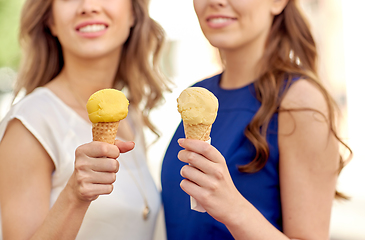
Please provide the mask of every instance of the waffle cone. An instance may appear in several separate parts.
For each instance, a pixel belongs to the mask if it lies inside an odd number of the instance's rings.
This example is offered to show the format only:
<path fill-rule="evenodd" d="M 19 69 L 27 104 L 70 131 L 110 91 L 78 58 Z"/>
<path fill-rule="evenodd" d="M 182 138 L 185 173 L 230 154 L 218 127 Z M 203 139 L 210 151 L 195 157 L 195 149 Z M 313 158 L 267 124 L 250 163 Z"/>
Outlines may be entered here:
<path fill-rule="evenodd" d="M 108 143 L 113 144 L 115 143 L 115 140 L 119 124 L 119 120 L 118 122 L 105 122 L 93 123 L 92 126 L 93 141 L 99 141 Z"/>
<path fill-rule="evenodd" d="M 210 133 L 212 125 L 196 124 L 198 125 L 191 125 L 184 123 L 184 125 L 185 137 L 188 139 L 195 139 L 205 141 L 209 140 L 210 136 Z"/>

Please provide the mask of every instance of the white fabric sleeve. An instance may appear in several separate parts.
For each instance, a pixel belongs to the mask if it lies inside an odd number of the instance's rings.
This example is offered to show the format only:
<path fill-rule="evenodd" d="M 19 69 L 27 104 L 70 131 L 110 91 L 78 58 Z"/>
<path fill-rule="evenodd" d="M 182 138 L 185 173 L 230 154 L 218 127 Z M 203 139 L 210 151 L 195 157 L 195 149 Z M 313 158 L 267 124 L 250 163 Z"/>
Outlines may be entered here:
<path fill-rule="evenodd" d="M 57 134 L 58 128 L 53 126 L 53 122 L 55 109 L 52 109 L 51 105 L 39 103 L 41 102 L 39 101 L 46 100 L 41 98 L 26 97 L 12 107 L 6 116 L 5 116 L 0 125 L 0 142 L 4 135 L 8 125 L 10 121 L 14 119 L 18 119 L 24 126 L 39 142 L 48 154 L 54 163 L 55 167 L 58 168 L 59 164 L 57 160 L 59 155 L 59 149 L 57 145 Z"/>

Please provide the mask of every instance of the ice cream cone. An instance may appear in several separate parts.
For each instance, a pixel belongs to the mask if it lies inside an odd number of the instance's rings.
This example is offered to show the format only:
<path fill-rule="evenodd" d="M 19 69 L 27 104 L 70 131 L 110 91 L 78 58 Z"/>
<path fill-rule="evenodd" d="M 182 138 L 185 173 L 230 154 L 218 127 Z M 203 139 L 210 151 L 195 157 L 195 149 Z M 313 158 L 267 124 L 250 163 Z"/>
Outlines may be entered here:
<path fill-rule="evenodd" d="M 99 141 L 108 143 L 113 144 L 115 143 L 115 140 L 119 124 L 119 121 L 115 122 L 103 122 L 93 123 L 92 126 L 93 141 Z"/>
<path fill-rule="evenodd" d="M 195 125 L 191 125 L 184 122 L 184 126 L 185 136 L 187 139 L 195 139 L 205 141 L 209 140 L 210 136 L 210 133 L 212 125 L 199 124 Z"/>
<path fill-rule="evenodd" d="M 191 87 L 184 90 L 180 95 L 177 100 L 178 106 L 178 111 L 181 115 L 184 127 L 185 135 L 186 139 L 195 139 L 204 141 L 210 144 L 210 134 L 212 125 L 217 117 L 218 105 L 218 100 L 214 94 L 208 90 L 204 88 L 198 87 Z M 190 195 L 190 201 L 191 209 L 201 212 L 206 212 L 203 206 L 198 202 Z"/>
<path fill-rule="evenodd" d="M 103 89 L 98 91 L 91 95 L 88 101 L 86 106 L 88 113 L 89 118 L 92 123 L 92 129 L 93 141 L 98 141 L 105 142 L 111 144 L 115 143 L 116 136 L 119 124 L 120 121 L 126 118 L 128 111 L 129 101 L 121 91 L 114 89 Z"/>

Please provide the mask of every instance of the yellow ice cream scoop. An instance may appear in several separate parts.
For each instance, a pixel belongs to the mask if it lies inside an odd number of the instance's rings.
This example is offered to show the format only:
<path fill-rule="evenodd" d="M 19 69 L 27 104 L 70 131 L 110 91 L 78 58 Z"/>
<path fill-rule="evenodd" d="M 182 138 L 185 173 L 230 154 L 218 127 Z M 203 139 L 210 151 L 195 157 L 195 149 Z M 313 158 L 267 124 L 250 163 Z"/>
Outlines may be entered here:
<path fill-rule="evenodd" d="M 120 120 L 122 120 L 127 117 L 128 112 L 128 108 L 129 102 L 125 95 L 120 91 L 113 89 L 105 89 L 98 91 L 91 95 L 86 105 L 89 116 L 89 118 L 92 123 L 92 128 L 93 140 L 96 141 L 106 142 L 112 144 L 114 144 Z"/>
<path fill-rule="evenodd" d="M 119 121 L 123 119 L 127 116 L 128 112 L 128 108 L 129 102 L 124 93 L 118 90 L 114 89 L 103 89 L 98 91 L 91 95 L 86 105 L 89 116 L 89 118 L 92 123 L 105 122 L 115 122 Z"/>
<path fill-rule="evenodd" d="M 190 125 L 202 124 L 209 125 L 213 124 L 217 115 L 218 105 L 218 101 L 214 94 L 208 90 L 204 88 L 200 87 L 191 87 L 186 89 L 182 92 L 177 100 L 178 105 L 178 109 L 184 122 Z"/>

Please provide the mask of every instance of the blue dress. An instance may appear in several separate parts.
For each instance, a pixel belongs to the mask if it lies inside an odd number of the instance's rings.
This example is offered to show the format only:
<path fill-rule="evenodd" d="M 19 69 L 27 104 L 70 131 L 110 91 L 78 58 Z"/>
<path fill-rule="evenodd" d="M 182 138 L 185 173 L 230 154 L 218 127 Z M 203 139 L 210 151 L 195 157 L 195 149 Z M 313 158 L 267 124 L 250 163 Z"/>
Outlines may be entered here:
<path fill-rule="evenodd" d="M 220 89 L 219 84 L 221 74 L 209 78 L 197 83 L 193 86 L 203 87 L 209 90 L 218 98 L 219 106 L 217 117 L 212 126 L 211 135 L 211 144 L 218 149 L 225 158 L 233 181 L 236 187 L 243 196 L 260 211 L 263 216 L 274 226 L 281 231 L 282 227 L 282 221 L 278 165 L 279 161 L 278 140 L 278 113 L 274 114 L 270 122 L 267 137 L 270 150 L 270 156 L 264 168 L 256 173 L 242 173 L 238 171 L 237 166 L 246 164 L 252 161 L 256 154 L 255 148 L 243 133 L 245 129 L 259 108 L 261 104 L 256 98 L 255 91 L 253 83 L 239 89 L 231 90 Z M 183 125 L 180 123 L 169 145 L 164 157 L 161 174 L 162 192 L 162 198 L 164 206 L 167 236 L 168 240 L 185 240 L 202 239 L 206 240 L 221 239 L 233 239 L 225 225 L 217 221 L 207 213 L 201 213 L 190 209 L 190 197 L 179 186 L 183 179 L 180 174 L 180 169 L 186 164 L 177 159 L 177 154 L 182 148 L 177 144 L 177 140 L 184 137 Z"/>

